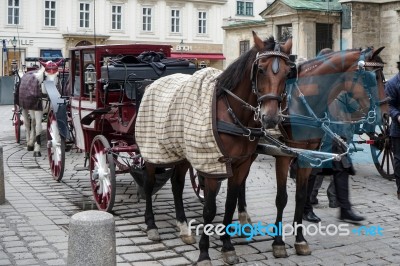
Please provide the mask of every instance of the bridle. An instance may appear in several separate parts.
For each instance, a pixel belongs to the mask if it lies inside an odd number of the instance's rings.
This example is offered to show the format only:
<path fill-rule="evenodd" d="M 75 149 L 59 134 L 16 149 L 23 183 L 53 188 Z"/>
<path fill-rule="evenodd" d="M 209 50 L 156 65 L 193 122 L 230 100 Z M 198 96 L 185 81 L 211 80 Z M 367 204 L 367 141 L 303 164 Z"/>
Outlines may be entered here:
<path fill-rule="evenodd" d="M 251 76 L 252 89 L 253 93 L 257 96 L 257 101 L 260 109 L 261 103 L 265 100 L 276 100 L 280 104 L 283 98 L 282 95 L 277 95 L 270 93 L 265 94 L 261 95 L 260 91 L 257 87 L 257 78 L 261 71 L 263 73 L 265 72 L 259 67 L 259 60 L 263 58 L 267 58 L 272 56 L 274 57 L 272 65 L 272 70 L 274 74 L 278 74 L 280 67 L 280 63 L 279 58 L 281 58 L 287 63 L 294 65 L 294 63 L 290 60 L 288 55 L 280 51 L 280 43 L 275 43 L 274 51 L 268 51 L 261 53 L 257 53 L 256 57 L 253 63 L 250 78 Z"/>
<path fill-rule="evenodd" d="M 254 120 L 258 121 L 260 117 L 259 112 L 260 114 L 261 105 L 264 100 L 276 100 L 279 104 L 282 102 L 283 96 L 269 93 L 262 95 L 261 94 L 257 87 L 258 74 L 263 74 L 263 72 L 259 66 L 259 60 L 263 58 L 274 57 L 274 60 L 272 64 L 272 70 L 275 75 L 279 72 L 280 66 L 279 58 L 282 58 L 286 63 L 294 66 L 294 63 L 290 59 L 288 55 L 280 51 L 280 43 L 275 43 L 274 51 L 266 51 L 261 53 L 257 53 L 255 60 L 253 62 L 250 75 L 250 78 L 252 86 L 252 92 L 256 95 L 257 99 L 258 106 L 255 107 L 248 103 L 243 100 L 232 92 L 226 88 L 221 87 L 224 91 L 238 101 L 242 103 L 244 107 L 253 111 L 254 113 Z M 226 100 L 228 110 L 235 121 L 236 117 L 231 110 L 230 106 L 228 101 Z"/>
<path fill-rule="evenodd" d="M 360 57 L 357 63 L 357 67 L 356 74 L 353 78 L 352 85 L 352 90 L 360 77 L 361 77 L 364 90 L 365 90 L 368 96 L 370 104 L 366 120 L 368 124 L 373 124 L 376 120 L 376 107 L 386 103 L 388 101 L 388 97 L 378 102 L 374 96 L 372 89 L 376 88 L 376 96 L 378 92 L 378 87 L 376 79 L 376 72 L 381 71 L 380 76 L 384 79 L 382 70 L 385 64 L 378 62 L 374 62 L 366 61 L 366 55 L 372 50 L 370 47 L 360 53 Z M 376 68 L 372 70 L 367 70 L 366 67 Z M 363 110 L 367 107 L 362 107 Z"/>

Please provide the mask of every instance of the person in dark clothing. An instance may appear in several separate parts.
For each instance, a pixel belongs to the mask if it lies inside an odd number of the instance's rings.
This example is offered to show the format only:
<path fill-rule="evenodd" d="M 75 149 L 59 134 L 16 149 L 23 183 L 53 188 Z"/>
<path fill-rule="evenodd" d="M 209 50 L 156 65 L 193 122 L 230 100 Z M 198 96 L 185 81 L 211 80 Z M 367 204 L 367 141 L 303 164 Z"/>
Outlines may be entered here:
<path fill-rule="evenodd" d="M 365 219 L 352 211 L 351 204 L 349 200 L 349 175 L 354 175 L 355 173 L 350 156 L 347 155 L 342 157 L 341 161 L 332 161 L 329 166 L 322 166 L 325 168 L 314 168 L 309 178 L 308 186 L 311 188 L 307 190 L 307 198 L 303 214 L 303 219 L 312 222 L 318 222 L 322 220 L 313 212 L 313 208 L 310 200 L 317 174 L 318 175 L 333 175 L 333 180 L 335 188 L 337 202 L 340 207 L 340 219 L 352 222 L 359 222 Z M 358 110 L 358 103 L 345 92 L 341 92 L 338 96 L 329 106 L 329 116 L 332 121 L 350 121 L 350 114 Z M 354 125 L 348 123 L 338 124 L 332 123 L 330 126 L 331 130 L 341 137 L 345 141 L 348 143 L 352 140 L 354 132 Z M 324 137 L 322 141 L 321 151 L 336 153 L 340 154 L 344 152 L 341 146 L 329 137 Z"/>
<path fill-rule="evenodd" d="M 397 67 L 399 71 L 396 75 L 387 81 L 385 85 L 385 91 L 386 95 L 390 97 L 389 104 L 389 114 L 392 119 L 392 122 L 390 126 L 390 134 L 391 142 L 394 158 L 394 175 L 396 180 L 397 192 L 397 196 L 400 200 L 400 62 L 397 62 Z"/>

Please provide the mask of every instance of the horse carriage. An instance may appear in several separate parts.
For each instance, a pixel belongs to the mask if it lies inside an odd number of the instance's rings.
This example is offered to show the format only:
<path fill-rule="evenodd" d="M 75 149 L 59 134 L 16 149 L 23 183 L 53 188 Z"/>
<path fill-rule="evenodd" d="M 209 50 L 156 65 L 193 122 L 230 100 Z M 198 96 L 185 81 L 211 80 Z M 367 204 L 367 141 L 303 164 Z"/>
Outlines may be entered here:
<path fill-rule="evenodd" d="M 277 159 L 277 181 L 287 177 L 288 164 L 294 156 L 312 166 L 319 166 L 326 161 L 338 160 L 350 152 L 351 148 L 343 142 L 344 151 L 340 154 L 316 151 L 317 143 L 306 142 L 301 145 L 294 140 L 290 126 L 304 127 L 311 124 L 321 132 L 328 135 L 337 141 L 343 141 L 328 128 L 329 121 L 325 120 L 317 103 L 308 103 L 303 96 L 310 97 L 307 85 L 311 84 L 309 80 L 298 82 L 288 91 L 287 79 L 295 68 L 289 57 L 291 40 L 283 44 L 276 43 L 273 37 L 263 41 L 253 32 L 255 46 L 222 72 L 211 68 L 196 71 L 195 65 L 188 61 L 169 58 L 171 47 L 167 45 L 115 45 L 74 47 L 70 52 L 69 80 L 65 90 L 60 91 L 54 82 L 47 80 L 43 82 L 51 102 L 47 123 L 47 147 L 50 166 L 54 179 L 58 181 L 64 176 L 65 150 L 70 143 L 84 152 L 89 165 L 91 187 L 98 210 L 111 211 L 114 206 L 117 174 L 130 173 L 137 184 L 139 193 L 146 198 L 145 220 L 149 239 L 158 241 L 159 237 L 152 210 L 151 196 L 170 179 L 173 189 L 176 208 L 177 222 L 182 240 L 187 243 L 194 243 L 188 232 L 182 199 L 183 181 L 188 170 L 194 191 L 199 198 L 204 199 L 204 224 L 211 223 L 215 215 L 215 198 L 219 190 L 221 179 L 228 178 L 228 192 L 224 224 L 230 224 L 236 205 L 236 199 L 245 204 L 240 198 L 251 165 L 257 154 L 274 155 Z M 369 112 L 359 123 L 372 125 L 374 129 L 365 131 L 370 138 L 366 143 L 371 144 L 372 155 L 377 166 L 384 173 L 391 175 L 390 169 L 386 168 L 390 152 L 389 139 L 387 133 L 388 119 L 379 130 L 375 130 L 376 124 Z M 375 53 L 370 49 L 345 55 L 350 58 L 345 70 L 354 73 L 360 73 L 360 80 L 353 80 L 353 85 L 346 89 L 364 96 L 362 91 L 380 88 L 382 94 L 383 77 L 379 76 L 380 84 L 364 85 L 366 68 L 376 67 L 382 69 L 382 64 L 353 65 L 359 61 L 374 60 Z M 224 261 L 230 264 L 238 261 L 229 237 L 225 235 L 222 239 Z M 279 184 L 277 199 L 278 214 L 277 222 L 281 220 L 285 203 L 286 181 Z M 266 130 L 290 121 L 285 141 L 275 138 Z M 306 255 L 311 253 L 301 233 L 297 234 L 295 246 L 298 254 Z M 208 261 L 208 237 L 203 234 L 200 243 L 200 261 Z M 279 257 L 287 256 L 282 239 L 277 237 L 274 242 L 274 256 Z M 368 106 L 372 110 L 385 102 L 382 95 L 372 97 L 367 94 Z M 290 93 L 303 107 L 299 110 L 284 108 Z M 300 201 L 296 205 L 295 222 L 301 223 Z M 308 71 L 301 71 L 291 76 L 296 80 Z M 308 176 L 300 167 L 298 173 L 301 180 Z M 211 137 L 200 126 L 215 130 Z M 205 88 L 205 84 L 216 86 L 215 90 Z M 239 213 L 245 213 L 245 205 L 239 207 Z M 204 112 L 206 106 L 214 108 Z M 335 57 L 335 63 L 342 62 Z M 210 152 L 209 147 L 216 148 Z"/>

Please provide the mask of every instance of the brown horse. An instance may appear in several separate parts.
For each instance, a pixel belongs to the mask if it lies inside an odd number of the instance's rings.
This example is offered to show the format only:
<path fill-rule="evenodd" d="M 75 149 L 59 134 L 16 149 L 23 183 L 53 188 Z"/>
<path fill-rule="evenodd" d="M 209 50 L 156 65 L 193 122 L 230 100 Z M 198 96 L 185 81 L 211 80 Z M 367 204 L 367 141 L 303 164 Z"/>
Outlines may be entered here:
<path fill-rule="evenodd" d="M 263 42 L 253 31 L 254 47 L 242 55 L 223 72 L 209 68 L 198 71 L 192 76 L 177 74 L 159 79 L 147 87 L 140 107 L 136 124 L 135 135 L 142 156 L 146 162 L 146 182 L 145 186 L 146 198 L 145 220 L 149 239 L 160 240 L 154 216 L 151 197 L 155 181 L 155 173 L 162 167 L 171 166 L 174 172 L 171 181 L 175 204 L 177 222 L 182 240 L 192 244 L 194 240 L 187 228 L 187 220 L 184 212 L 182 198 L 185 176 L 190 164 L 205 178 L 205 200 L 203 214 L 204 226 L 211 225 L 216 213 L 216 200 L 218 181 L 228 177 L 228 192 L 223 222 L 225 226 L 231 223 L 237 202 L 238 191 L 254 160 L 258 140 L 248 136 L 252 128 L 273 128 L 280 122 L 280 106 L 287 76 L 293 64 L 288 57 L 292 45 L 291 38 L 283 45 L 277 44 L 272 36 Z M 232 265 L 239 261 L 229 235 L 225 233 L 221 237 L 223 244 L 222 251 L 224 261 Z M 209 236 L 203 232 L 199 243 L 200 253 L 197 264 L 210 265 L 209 248 Z M 172 102 L 177 105 L 174 110 L 169 102 L 165 103 L 167 98 L 172 98 Z M 216 146 L 217 152 L 206 150 L 210 146 Z M 163 160 L 159 153 L 165 153 L 167 158 Z M 202 91 L 205 83 L 212 86 Z M 203 125 L 211 130 L 211 138 L 208 130 L 203 130 Z M 178 135 L 167 135 L 169 130 Z M 204 116 L 197 111 L 206 110 Z M 170 118 L 170 122 L 165 122 L 164 118 Z M 240 135 L 231 132 L 240 131 Z M 163 86 L 159 91 L 156 86 Z M 157 144 L 152 148 L 152 142 Z M 223 124 L 223 130 L 219 124 Z"/>
<path fill-rule="evenodd" d="M 350 121 L 335 121 L 341 123 L 354 123 L 363 124 L 364 132 L 373 132 L 377 123 L 378 125 L 382 117 L 387 111 L 387 103 L 384 92 L 383 62 L 378 55 L 384 47 L 375 50 L 368 48 L 364 50 L 356 49 L 330 53 L 305 62 L 298 67 L 296 80 L 288 80 L 287 97 L 283 104 L 287 106 L 282 115 L 285 119 L 280 125 L 281 130 L 285 144 L 290 147 L 311 150 L 316 150 L 320 145 L 322 136 L 326 134 L 340 142 L 346 147 L 343 141 L 335 137 L 334 132 L 322 130 L 326 123 L 335 123 L 326 119 L 326 114 L 329 104 L 336 99 L 340 92 L 345 91 L 351 93 L 353 99 L 357 101 L 360 107 Z M 287 203 L 287 176 L 292 157 L 284 156 L 276 156 L 276 164 L 277 194 L 276 198 L 277 214 L 275 225 L 278 227 L 282 222 L 283 211 Z M 302 161 L 297 169 L 296 186 L 296 202 L 294 220 L 297 225 L 302 224 L 303 211 L 306 199 L 308 178 L 312 169 L 310 162 L 317 165 L 318 161 Z M 310 255 L 311 251 L 303 234 L 302 227 L 298 225 L 295 235 L 295 245 L 296 253 L 300 255 Z M 288 256 L 282 236 L 276 235 L 273 244 L 273 255 L 279 258 Z M 245 183 L 242 183 L 238 204 L 239 218 L 247 217 L 245 197 Z M 241 224 L 247 221 L 242 219 Z"/>

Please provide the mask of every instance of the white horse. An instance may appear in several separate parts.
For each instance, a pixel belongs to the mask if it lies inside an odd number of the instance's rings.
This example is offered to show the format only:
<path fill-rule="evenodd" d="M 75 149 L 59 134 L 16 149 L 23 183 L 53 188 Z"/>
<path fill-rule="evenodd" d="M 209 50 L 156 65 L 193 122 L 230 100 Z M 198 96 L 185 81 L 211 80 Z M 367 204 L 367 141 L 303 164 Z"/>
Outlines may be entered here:
<path fill-rule="evenodd" d="M 24 120 L 26 135 L 27 147 L 28 151 L 34 151 L 33 157 L 40 157 L 41 155 L 40 149 L 41 143 L 42 120 L 44 114 L 48 113 L 49 109 L 49 103 L 47 99 L 47 92 L 43 83 L 45 79 L 53 81 L 58 88 L 58 71 L 59 65 L 64 61 L 61 58 L 58 62 L 47 61 L 47 62 L 39 60 L 42 67 L 36 71 L 31 71 L 26 73 L 21 77 L 19 91 L 19 104 L 22 109 L 22 115 Z"/>

